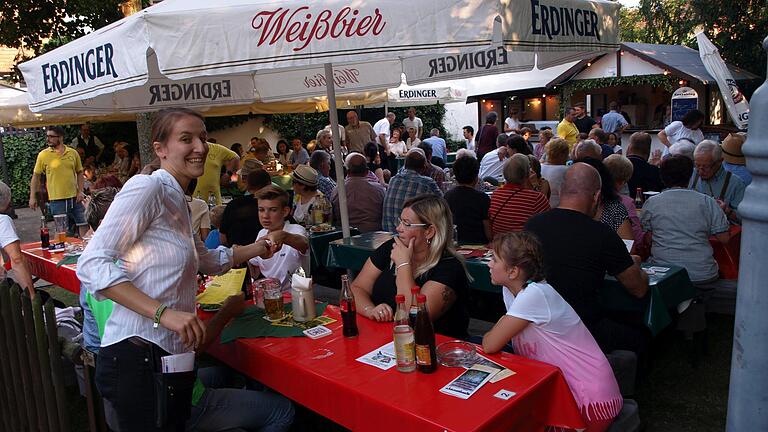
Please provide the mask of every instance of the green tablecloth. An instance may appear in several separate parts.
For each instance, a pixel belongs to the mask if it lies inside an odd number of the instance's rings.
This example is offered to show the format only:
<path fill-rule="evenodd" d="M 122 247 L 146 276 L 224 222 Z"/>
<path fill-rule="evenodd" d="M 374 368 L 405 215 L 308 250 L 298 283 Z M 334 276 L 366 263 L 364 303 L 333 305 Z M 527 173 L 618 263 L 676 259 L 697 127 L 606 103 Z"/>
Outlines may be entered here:
<path fill-rule="evenodd" d="M 271 179 L 274 184 L 278 186 L 287 191 L 292 191 L 292 179 L 291 175 L 281 175 L 279 176 L 272 176 Z"/>
<path fill-rule="evenodd" d="M 672 321 L 669 311 L 683 301 L 694 297 L 696 292 L 684 268 L 671 265 L 662 265 L 671 269 L 667 272 L 650 276 L 650 295 L 641 300 L 629 295 L 615 278 L 607 276 L 600 293 L 600 301 L 602 306 L 611 311 L 644 311 L 645 323 L 655 336 Z M 374 232 L 334 241 L 329 244 L 327 266 L 359 271 L 375 249 L 393 236 L 387 232 Z M 489 270 L 487 266 L 488 258 L 471 258 L 466 261 L 469 272 L 473 279 L 470 285 L 473 290 L 500 293 L 502 288 L 491 284 Z M 651 265 L 642 264 L 645 268 Z"/>
<path fill-rule="evenodd" d="M 341 229 L 335 229 L 331 231 L 314 233 L 310 231 L 310 236 L 309 240 L 311 261 L 311 266 L 313 270 L 322 267 L 326 265 L 329 245 L 331 241 L 337 240 L 342 238 L 343 234 Z M 350 228 L 351 235 L 356 235 L 360 233 L 356 228 Z"/>
<path fill-rule="evenodd" d="M 295 326 L 277 326 L 264 319 L 265 311 L 256 307 L 255 305 L 247 306 L 242 314 L 230 322 L 223 330 L 220 337 L 222 343 L 228 343 L 239 338 L 274 337 L 293 337 L 304 336 L 302 328 Z M 327 306 L 327 303 L 316 303 L 316 313 L 318 317 L 322 316 Z M 290 313 L 293 307 L 289 303 L 285 305 L 285 313 Z"/>
<path fill-rule="evenodd" d="M 669 271 L 649 276 L 649 291 L 651 295 L 639 300 L 628 293 L 617 279 L 607 275 L 603 287 L 600 293 L 600 304 L 607 309 L 617 311 L 643 311 L 645 324 L 655 336 L 671 322 L 672 318 L 668 312 L 680 303 L 696 296 L 696 290 L 690 280 L 686 269 L 678 266 L 666 264 L 653 264 L 657 266 L 669 267 Z M 644 263 L 641 267 L 646 268 L 653 265 Z"/>

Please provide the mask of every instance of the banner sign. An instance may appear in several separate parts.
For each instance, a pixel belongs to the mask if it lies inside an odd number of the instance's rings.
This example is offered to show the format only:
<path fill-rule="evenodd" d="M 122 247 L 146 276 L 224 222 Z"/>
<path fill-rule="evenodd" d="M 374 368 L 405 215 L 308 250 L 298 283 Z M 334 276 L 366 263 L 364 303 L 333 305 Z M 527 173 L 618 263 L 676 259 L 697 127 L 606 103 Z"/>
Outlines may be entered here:
<path fill-rule="evenodd" d="M 671 100 L 671 121 L 680 121 L 689 111 L 698 109 L 698 95 L 696 91 L 689 87 L 679 87 L 673 94 Z"/>

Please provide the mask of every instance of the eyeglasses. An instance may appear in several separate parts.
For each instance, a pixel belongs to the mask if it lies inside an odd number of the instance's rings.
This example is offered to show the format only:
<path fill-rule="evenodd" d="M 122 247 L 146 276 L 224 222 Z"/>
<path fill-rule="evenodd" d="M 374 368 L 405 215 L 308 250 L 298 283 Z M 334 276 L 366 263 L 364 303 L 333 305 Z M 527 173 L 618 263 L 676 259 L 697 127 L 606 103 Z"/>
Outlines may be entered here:
<path fill-rule="evenodd" d="M 709 170 L 714 169 L 718 162 L 719 161 L 715 161 L 709 164 L 694 164 L 695 168 L 699 171 L 704 170 Z"/>
<path fill-rule="evenodd" d="M 46 137 L 49 138 L 58 138 L 62 136 L 57 135 L 53 135 L 47 134 Z"/>
<path fill-rule="evenodd" d="M 398 217 L 397 219 L 398 225 L 402 224 L 405 228 L 425 228 L 430 226 L 432 224 L 422 223 L 410 223 L 405 221 Z"/>

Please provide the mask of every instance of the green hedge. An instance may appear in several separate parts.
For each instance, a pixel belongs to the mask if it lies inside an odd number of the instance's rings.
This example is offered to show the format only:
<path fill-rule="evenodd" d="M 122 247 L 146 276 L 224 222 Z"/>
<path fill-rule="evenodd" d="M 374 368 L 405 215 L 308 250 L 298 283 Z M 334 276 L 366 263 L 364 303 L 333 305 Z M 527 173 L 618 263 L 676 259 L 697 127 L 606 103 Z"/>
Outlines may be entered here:
<path fill-rule="evenodd" d="M 45 135 L 40 135 L 30 134 L 21 136 L 6 136 L 2 138 L 2 142 L 10 181 L 10 186 L 12 193 L 12 201 L 14 206 L 26 206 L 29 201 L 29 189 L 30 181 L 37 155 L 46 145 Z"/>

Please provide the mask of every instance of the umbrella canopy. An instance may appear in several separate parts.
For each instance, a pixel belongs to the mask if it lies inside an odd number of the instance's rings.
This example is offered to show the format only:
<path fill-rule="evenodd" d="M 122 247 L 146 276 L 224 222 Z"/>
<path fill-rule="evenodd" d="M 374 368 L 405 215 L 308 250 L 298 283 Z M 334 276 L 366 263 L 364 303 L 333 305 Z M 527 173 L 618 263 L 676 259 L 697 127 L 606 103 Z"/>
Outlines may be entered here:
<path fill-rule="evenodd" d="M 726 64 L 722 59 L 717 48 L 706 36 L 703 31 L 699 31 L 696 35 L 700 57 L 707 71 L 716 81 L 720 90 L 721 95 L 726 105 L 728 112 L 735 124 L 740 129 L 747 129 L 749 117 L 749 105 L 746 98 L 741 91 L 738 86 Z"/>
<path fill-rule="evenodd" d="M 573 0 L 392 0 L 382 2 L 373 0 L 308 2 L 296 0 L 166 0 L 19 66 L 29 87 L 31 111 L 39 112 L 106 95 L 113 99 L 120 110 L 131 109 L 126 94 L 131 88 L 150 85 L 157 74 L 171 80 L 193 80 L 178 98 L 161 88 L 159 98 L 181 106 L 203 106 L 226 102 L 225 78 L 252 76 L 255 100 L 272 101 L 327 94 L 329 106 L 336 106 L 336 87 L 352 92 L 397 87 L 404 71 L 412 84 L 511 71 L 532 69 L 538 52 L 540 65 L 551 65 L 584 55 L 618 49 L 618 4 L 605 1 Z M 348 236 L 344 182 L 338 183 L 343 231 Z M 336 160 L 341 160 L 335 109 L 330 112 Z M 211 77 L 210 92 L 196 91 L 204 77 Z M 230 82 L 228 97 L 241 98 L 234 85 Z M 149 60 L 154 54 L 158 68 L 152 71 Z M 340 162 L 336 164 L 338 178 L 342 177 Z"/>
<path fill-rule="evenodd" d="M 30 110 L 39 112 L 107 94 L 106 103 L 92 104 L 105 112 L 110 103 L 114 112 L 158 109 L 160 103 L 198 107 L 323 96 L 328 82 L 333 82 L 338 92 L 381 90 L 399 85 L 401 73 L 405 71 L 411 84 L 515 70 L 531 70 L 535 52 L 539 52 L 539 68 L 587 53 L 611 51 L 618 47 L 618 3 L 580 0 L 521 1 L 477 0 L 392 0 L 385 2 L 362 0 L 354 3 L 338 0 L 319 2 L 260 0 L 167 0 L 20 65 L 30 92 Z M 161 79 L 187 80 L 181 91 L 162 87 Z M 500 46 L 492 47 L 494 20 L 501 17 Z M 324 76 L 323 63 L 334 63 L 333 79 Z M 144 86 L 145 90 L 139 97 L 123 90 Z M 519 56 L 509 50 L 526 52 Z"/>

